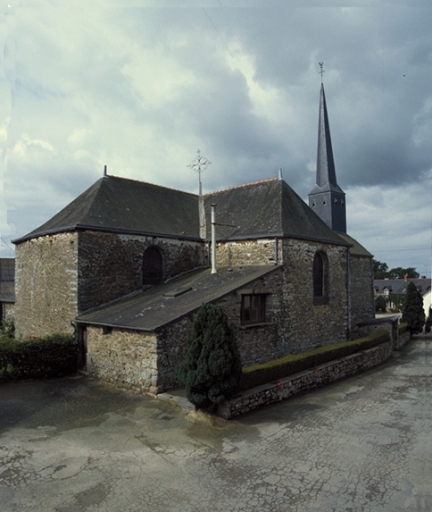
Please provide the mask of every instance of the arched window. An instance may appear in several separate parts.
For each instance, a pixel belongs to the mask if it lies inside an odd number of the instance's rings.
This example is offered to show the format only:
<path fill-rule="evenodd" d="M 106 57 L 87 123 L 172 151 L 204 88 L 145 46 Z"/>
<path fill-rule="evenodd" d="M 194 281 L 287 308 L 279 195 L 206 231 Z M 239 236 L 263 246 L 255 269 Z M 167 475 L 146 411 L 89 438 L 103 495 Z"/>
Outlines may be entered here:
<path fill-rule="evenodd" d="M 313 294 L 314 298 L 321 298 L 327 296 L 327 258 L 324 252 L 317 252 L 314 257 L 313 264 Z"/>
<path fill-rule="evenodd" d="M 156 246 L 151 246 L 146 249 L 143 255 L 143 264 L 142 269 L 143 281 L 143 285 L 150 285 L 160 283 L 163 279 L 163 260 L 161 252 Z"/>

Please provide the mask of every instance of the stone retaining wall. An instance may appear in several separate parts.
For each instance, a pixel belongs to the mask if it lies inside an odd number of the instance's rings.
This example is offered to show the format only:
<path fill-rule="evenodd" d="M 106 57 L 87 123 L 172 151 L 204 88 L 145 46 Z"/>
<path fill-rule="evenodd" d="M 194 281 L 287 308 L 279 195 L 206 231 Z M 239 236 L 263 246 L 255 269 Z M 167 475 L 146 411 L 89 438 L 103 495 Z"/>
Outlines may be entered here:
<path fill-rule="evenodd" d="M 278 402 L 305 391 L 311 390 L 370 369 L 382 363 L 392 356 L 392 341 L 390 340 L 378 346 L 316 367 L 310 370 L 298 373 L 275 382 L 264 385 L 244 392 L 238 397 L 225 402 L 219 405 L 218 414 L 227 420 L 270 404 Z"/>
<path fill-rule="evenodd" d="M 407 331 L 403 333 L 402 334 L 398 333 L 397 339 L 393 341 L 393 350 L 394 350 L 398 351 L 402 349 L 410 339 L 411 335 L 409 331 Z"/>
<path fill-rule="evenodd" d="M 359 331 L 359 336 L 365 337 L 378 330 L 386 330 L 391 338 L 393 345 L 393 350 L 399 351 L 410 340 L 411 336 L 409 332 L 399 333 L 398 325 L 399 321 L 399 317 L 395 315 L 386 317 L 376 318 L 358 323 Z"/>

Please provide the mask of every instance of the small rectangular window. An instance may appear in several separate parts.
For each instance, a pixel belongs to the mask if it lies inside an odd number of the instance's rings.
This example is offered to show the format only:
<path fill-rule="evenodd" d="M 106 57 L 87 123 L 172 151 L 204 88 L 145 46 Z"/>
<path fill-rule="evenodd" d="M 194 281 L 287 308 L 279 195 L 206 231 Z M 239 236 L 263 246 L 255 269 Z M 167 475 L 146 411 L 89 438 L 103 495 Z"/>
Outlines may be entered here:
<path fill-rule="evenodd" d="M 266 322 L 266 294 L 246 294 L 242 296 L 241 311 L 241 324 L 250 324 L 261 323 Z"/>
<path fill-rule="evenodd" d="M 108 335 L 112 333 L 112 327 L 108 326 L 103 326 L 102 329 L 102 334 L 104 335 Z"/>

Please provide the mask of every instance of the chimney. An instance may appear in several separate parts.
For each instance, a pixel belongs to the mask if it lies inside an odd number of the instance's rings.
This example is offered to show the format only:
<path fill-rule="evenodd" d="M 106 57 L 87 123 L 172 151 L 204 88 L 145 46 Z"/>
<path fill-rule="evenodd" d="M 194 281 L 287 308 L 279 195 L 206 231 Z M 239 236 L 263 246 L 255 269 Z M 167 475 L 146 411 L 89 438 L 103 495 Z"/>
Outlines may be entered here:
<path fill-rule="evenodd" d="M 404 280 L 405 282 L 408 280 L 408 276 L 407 272 L 404 276 Z"/>
<path fill-rule="evenodd" d="M 216 266 L 216 205 L 212 203 L 211 208 L 211 261 L 212 267 L 211 272 L 212 274 L 217 273 Z"/>

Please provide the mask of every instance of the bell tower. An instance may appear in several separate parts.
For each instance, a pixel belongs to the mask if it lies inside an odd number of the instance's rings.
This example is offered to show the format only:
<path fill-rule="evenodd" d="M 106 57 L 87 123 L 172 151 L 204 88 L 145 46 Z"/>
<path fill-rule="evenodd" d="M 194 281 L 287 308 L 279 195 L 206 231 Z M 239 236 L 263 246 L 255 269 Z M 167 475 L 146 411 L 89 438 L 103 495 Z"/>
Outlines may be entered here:
<path fill-rule="evenodd" d="M 321 81 L 319 114 L 318 143 L 316 177 L 316 185 L 309 194 L 309 205 L 328 226 L 335 231 L 342 233 L 346 233 L 346 215 L 345 194 L 337 183 L 327 109 L 323 83 Z M 322 76 L 322 63 L 320 63 Z"/>

